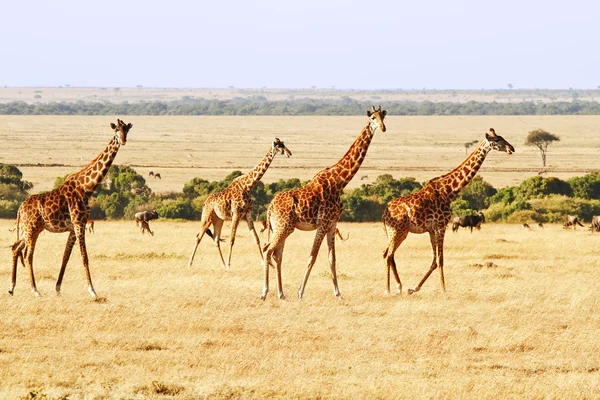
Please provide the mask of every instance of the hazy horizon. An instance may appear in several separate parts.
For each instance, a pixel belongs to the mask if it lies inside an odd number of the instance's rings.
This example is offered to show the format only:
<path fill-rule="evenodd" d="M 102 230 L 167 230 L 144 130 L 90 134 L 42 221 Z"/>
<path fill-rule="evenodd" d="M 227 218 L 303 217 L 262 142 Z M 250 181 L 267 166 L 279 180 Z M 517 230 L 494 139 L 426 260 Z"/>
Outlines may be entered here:
<path fill-rule="evenodd" d="M 598 89 L 600 83 L 597 20 L 600 10 L 600 3 L 578 0 L 567 2 L 507 0 L 501 3 L 484 3 L 472 0 L 450 2 L 434 1 L 411 2 L 383 1 L 370 3 L 338 0 L 324 1 L 307 0 L 300 3 L 284 3 L 272 0 L 248 2 L 191 2 L 174 0 L 168 3 L 108 0 L 98 4 L 66 0 L 51 2 L 10 2 L 4 5 L 5 17 L 0 32 L 5 39 L 3 44 L 4 62 L 0 64 L 0 87 L 128 87 L 167 88 L 306 89 L 375 90 L 490 90 L 507 89 L 509 83 L 516 89 Z"/>

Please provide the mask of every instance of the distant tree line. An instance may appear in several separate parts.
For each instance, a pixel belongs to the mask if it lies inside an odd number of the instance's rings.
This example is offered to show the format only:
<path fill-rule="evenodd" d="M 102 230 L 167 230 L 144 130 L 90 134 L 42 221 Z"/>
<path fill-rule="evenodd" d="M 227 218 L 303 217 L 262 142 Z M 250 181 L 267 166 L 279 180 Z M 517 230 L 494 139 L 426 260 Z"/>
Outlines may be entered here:
<path fill-rule="evenodd" d="M 534 176 L 525 180 L 519 185 L 506 187 L 498 190 L 478 175 L 462 190 L 452 203 L 453 214 L 461 216 L 483 211 L 487 221 L 519 223 L 530 222 L 563 222 L 566 215 L 572 214 L 588 221 L 595 215 L 600 215 L 600 173 L 591 173 L 586 175 L 572 178 L 566 181 L 553 177 Z M 102 183 L 90 201 L 91 219 L 133 219 L 136 212 L 156 209 L 163 218 L 195 220 L 200 218 L 203 204 L 210 194 L 223 190 L 243 172 L 234 171 L 220 181 L 210 181 L 197 177 L 184 184 L 182 192 L 153 193 L 142 176 L 131 167 L 113 165 Z M 392 199 L 410 194 L 422 188 L 424 184 L 411 177 L 396 179 L 390 174 L 379 175 L 373 184 L 363 184 L 358 188 L 346 191 L 342 197 L 344 208 L 341 221 L 364 222 L 380 221 L 384 207 Z M 33 186 L 30 182 L 22 181 L 22 174 L 15 166 L 0 164 L 0 218 L 15 218 L 19 206 Z M 252 191 L 255 219 L 265 219 L 268 205 L 277 193 L 299 187 L 306 183 L 295 178 L 265 184 L 260 181 Z M 65 177 L 56 178 L 55 188 L 64 181 Z"/>
<path fill-rule="evenodd" d="M 361 115 L 377 101 L 357 101 L 346 96 L 338 100 L 306 99 L 271 101 L 262 96 L 253 96 L 246 98 L 234 98 L 230 100 L 213 100 L 201 98 L 190 98 L 186 96 L 180 100 L 168 102 L 140 102 L 130 103 L 86 102 L 80 101 L 72 103 L 62 102 L 31 104 L 23 102 L 13 102 L 0 104 L 0 115 L 175 115 L 258 115 L 273 116 L 277 115 L 298 116 L 323 115 Z M 546 103 L 525 101 L 516 103 L 482 102 L 471 101 L 464 103 L 453 102 L 409 101 L 394 101 L 383 104 L 388 111 L 388 115 L 412 116 L 455 115 L 600 115 L 600 104 L 595 101 L 559 101 Z"/>

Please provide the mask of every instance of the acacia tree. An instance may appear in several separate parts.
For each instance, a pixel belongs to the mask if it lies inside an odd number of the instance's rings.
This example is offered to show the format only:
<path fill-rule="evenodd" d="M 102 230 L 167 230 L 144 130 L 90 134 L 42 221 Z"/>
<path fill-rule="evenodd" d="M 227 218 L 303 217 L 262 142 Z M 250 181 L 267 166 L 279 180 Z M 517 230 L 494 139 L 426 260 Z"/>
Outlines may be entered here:
<path fill-rule="evenodd" d="M 468 150 L 474 145 L 478 143 L 478 140 L 472 140 L 474 141 L 466 142 L 464 143 L 465 151 L 465 155 L 469 154 L 468 153 Z"/>
<path fill-rule="evenodd" d="M 544 168 L 546 165 L 546 161 L 547 151 L 548 145 L 555 141 L 560 141 L 559 137 L 542 129 L 535 129 L 537 130 L 530 131 L 526 139 L 525 144 L 529 146 L 536 146 L 540 151 Z"/>

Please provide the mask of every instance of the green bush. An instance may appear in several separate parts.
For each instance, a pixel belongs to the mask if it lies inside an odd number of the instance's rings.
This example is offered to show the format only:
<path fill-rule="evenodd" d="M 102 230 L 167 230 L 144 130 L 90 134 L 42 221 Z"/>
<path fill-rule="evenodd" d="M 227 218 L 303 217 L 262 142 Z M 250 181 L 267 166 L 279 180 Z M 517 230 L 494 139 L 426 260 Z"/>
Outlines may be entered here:
<path fill-rule="evenodd" d="M 176 218 L 181 219 L 195 219 L 195 212 L 190 199 L 184 197 L 176 199 L 169 199 L 162 201 L 162 203 L 156 207 L 156 209 L 159 215 L 164 218 L 168 218 L 172 219 Z"/>
<path fill-rule="evenodd" d="M 600 199 L 600 173 L 596 172 L 579 177 L 574 177 L 568 180 L 573 192 L 573 196 L 585 199 Z"/>

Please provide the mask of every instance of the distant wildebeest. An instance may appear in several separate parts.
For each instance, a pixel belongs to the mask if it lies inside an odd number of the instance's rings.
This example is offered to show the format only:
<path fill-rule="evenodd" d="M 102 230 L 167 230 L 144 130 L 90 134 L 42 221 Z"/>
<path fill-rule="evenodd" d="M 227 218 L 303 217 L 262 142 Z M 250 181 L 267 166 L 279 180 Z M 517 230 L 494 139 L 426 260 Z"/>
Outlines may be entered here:
<path fill-rule="evenodd" d="M 571 225 L 572 226 L 574 231 L 576 230 L 576 225 L 583 227 L 577 216 L 568 215 L 565 224 L 563 225 L 563 229 L 570 229 Z"/>
<path fill-rule="evenodd" d="M 475 226 L 477 230 L 481 229 L 481 224 L 485 222 L 485 217 L 483 213 L 479 212 L 478 214 L 474 214 L 462 217 L 455 217 L 452 222 L 452 231 L 455 232 L 457 231 L 459 227 L 469 227 L 471 232 Z"/>
<path fill-rule="evenodd" d="M 155 179 L 161 179 L 161 177 L 160 173 L 155 173 L 154 176 Z"/>
<path fill-rule="evenodd" d="M 157 211 L 153 210 L 154 211 L 142 211 L 135 214 L 135 217 L 136 225 L 138 225 L 140 221 L 146 221 L 146 222 L 157 219 L 160 217 Z"/>
<path fill-rule="evenodd" d="M 531 230 L 532 228 L 528 225 L 530 224 L 524 223 L 523 222 L 522 227 L 525 229 Z"/>
<path fill-rule="evenodd" d="M 151 236 L 154 236 L 154 232 L 152 232 L 147 221 L 143 220 L 140 220 L 140 229 L 143 235 L 147 230 L 149 232 Z"/>
<path fill-rule="evenodd" d="M 544 226 L 542 222 L 538 222 L 537 226 L 539 227 L 537 228 L 544 228 Z"/>
<path fill-rule="evenodd" d="M 590 228 L 592 232 L 600 232 L 600 216 L 593 216 L 592 219 Z"/>
<path fill-rule="evenodd" d="M 156 176 L 155 175 L 153 171 L 150 171 L 148 175 L 152 177 Z"/>
<path fill-rule="evenodd" d="M 88 219 L 88 221 L 86 223 L 86 228 L 89 233 L 94 233 L 94 220 Z"/>

